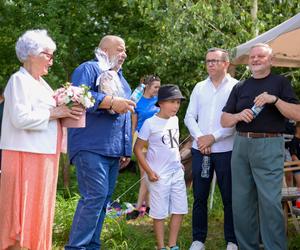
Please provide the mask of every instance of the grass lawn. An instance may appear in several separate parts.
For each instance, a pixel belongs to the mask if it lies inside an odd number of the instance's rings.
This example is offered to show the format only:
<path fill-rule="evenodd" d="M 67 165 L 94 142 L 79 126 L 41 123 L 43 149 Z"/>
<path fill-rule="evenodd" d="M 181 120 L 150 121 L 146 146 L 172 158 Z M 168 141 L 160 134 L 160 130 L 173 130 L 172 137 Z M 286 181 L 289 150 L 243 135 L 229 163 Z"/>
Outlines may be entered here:
<path fill-rule="evenodd" d="M 127 221 L 122 217 L 116 219 L 106 218 L 102 234 L 103 249 L 108 250 L 129 250 L 133 249 L 142 250 L 151 250 L 155 249 L 155 244 L 154 233 L 152 227 L 152 221 L 149 217 L 145 216 L 132 221 Z M 61 188 L 61 183 L 59 183 L 59 189 L 57 197 L 55 220 L 53 239 L 53 249 L 59 250 L 62 249 L 68 238 L 68 235 L 76 206 L 79 197 L 76 193 L 76 182 L 74 178 L 74 170 L 72 170 L 71 187 L 71 191 L 67 192 Z M 213 209 L 209 211 L 209 224 L 208 235 L 206 243 L 206 250 L 219 250 L 226 249 L 223 234 L 223 215 L 221 198 L 218 188 L 216 188 Z M 192 192 L 189 188 L 188 192 L 189 206 L 189 214 L 185 216 L 179 237 L 178 244 L 182 250 L 187 250 L 191 243 L 191 218 Z M 129 187 L 138 180 L 138 175 L 130 172 L 126 172 L 119 175 L 114 199 L 121 194 Z M 293 225 L 289 222 L 288 240 L 289 246 L 289 250 L 300 250 L 300 234 L 297 234 Z M 135 202 L 138 190 L 138 185 L 120 199 L 122 201 Z M 168 233 L 166 229 L 166 244 Z"/>

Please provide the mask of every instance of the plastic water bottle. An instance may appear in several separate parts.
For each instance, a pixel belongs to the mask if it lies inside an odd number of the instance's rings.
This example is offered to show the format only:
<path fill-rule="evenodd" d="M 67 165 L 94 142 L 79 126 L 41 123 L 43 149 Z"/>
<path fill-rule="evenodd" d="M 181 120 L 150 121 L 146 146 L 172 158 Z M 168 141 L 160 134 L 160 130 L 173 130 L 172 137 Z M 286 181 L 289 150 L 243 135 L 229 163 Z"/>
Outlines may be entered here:
<path fill-rule="evenodd" d="M 259 113 L 263 110 L 264 106 L 259 106 L 261 107 L 254 105 L 253 106 L 251 109 L 251 110 L 253 113 L 253 117 L 256 118 Z"/>
<path fill-rule="evenodd" d="M 210 156 L 206 155 L 204 155 L 203 158 L 202 162 L 202 166 L 201 177 L 204 178 L 209 178 L 209 174 L 211 163 Z"/>
<path fill-rule="evenodd" d="M 136 103 L 140 100 L 143 95 L 145 87 L 145 85 L 144 84 L 140 84 L 133 92 L 130 97 L 130 100 L 134 101 Z"/>

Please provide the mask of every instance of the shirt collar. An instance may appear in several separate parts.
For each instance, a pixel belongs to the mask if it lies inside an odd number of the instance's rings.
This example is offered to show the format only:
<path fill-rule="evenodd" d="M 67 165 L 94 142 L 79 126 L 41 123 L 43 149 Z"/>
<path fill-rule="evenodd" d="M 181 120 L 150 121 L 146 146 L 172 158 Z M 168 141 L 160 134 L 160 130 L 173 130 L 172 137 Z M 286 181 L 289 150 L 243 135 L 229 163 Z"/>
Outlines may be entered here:
<path fill-rule="evenodd" d="M 218 87 L 217 89 L 219 89 L 225 84 L 230 81 L 231 77 L 229 73 L 227 73 L 223 79 L 221 83 Z M 215 88 L 213 89 L 216 89 L 212 82 L 210 77 L 208 76 L 206 80 L 207 80 L 207 84 L 208 83 L 213 87 Z"/>

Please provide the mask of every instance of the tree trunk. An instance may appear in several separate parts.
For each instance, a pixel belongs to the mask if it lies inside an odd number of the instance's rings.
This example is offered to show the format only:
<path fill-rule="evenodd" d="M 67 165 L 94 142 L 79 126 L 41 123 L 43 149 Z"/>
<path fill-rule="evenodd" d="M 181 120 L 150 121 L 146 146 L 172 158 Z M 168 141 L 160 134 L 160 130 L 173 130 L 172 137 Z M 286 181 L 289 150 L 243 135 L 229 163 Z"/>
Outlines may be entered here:
<path fill-rule="evenodd" d="M 257 0 L 253 0 L 252 3 L 251 13 L 252 19 L 254 25 L 253 29 L 253 33 L 254 37 L 258 36 L 259 32 L 258 27 L 258 21 L 257 17 L 258 5 Z"/>

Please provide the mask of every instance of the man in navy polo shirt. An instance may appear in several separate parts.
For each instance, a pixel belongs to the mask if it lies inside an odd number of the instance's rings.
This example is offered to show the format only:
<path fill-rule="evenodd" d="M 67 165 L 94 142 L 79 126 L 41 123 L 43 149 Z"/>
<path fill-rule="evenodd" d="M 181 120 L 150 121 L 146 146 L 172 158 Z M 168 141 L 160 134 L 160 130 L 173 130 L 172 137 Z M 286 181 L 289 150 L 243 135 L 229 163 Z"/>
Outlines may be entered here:
<path fill-rule="evenodd" d="M 130 161 L 131 151 L 131 120 L 129 111 L 133 111 L 135 103 L 129 100 L 131 90 L 126 80 L 123 76 L 121 67 L 127 56 L 125 50 L 125 44 L 124 40 L 116 36 L 106 36 L 101 39 L 98 49 L 95 51 L 96 59 L 84 63 L 77 67 L 73 73 L 72 78 L 72 84 L 77 85 L 84 84 L 90 87 L 91 92 L 96 101 L 94 107 L 88 110 L 86 114 L 86 128 L 73 128 L 68 130 L 68 150 L 70 161 L 75 164 L 76 168 L 79 191 L 81 196 L 74 217 L 68 243 L 64 249 L 100 249 L 101 245 L 100 240 L 101 231 L 106 211 L 106 206 L 110 199 L 114 189 L 120 165 L 124 166 Z M 115 71 L 122 90 L 122 96 L 111 96 L 98 91 L 97 80 L 100 75 L 106 70 Z M 103 60 L 106 61 L 110 68 L 104 68 Z"/>
<path fill-rule="evenodd" d="M 260 231 L 265 250 L 283 250 L 287 249 L 281 203 L 281 193 L 283 177 L 284 151 L 284 142 L 282 134 L 285 130 L 285 124 L 286 118 L 297 120 L 300 115 L 292 110 L 299 110 L 300 105 L 290 83 L 285 77 L 271 73 L 272 55 L 272 50 L 269 45 L 260 43 L 255 45 L 250 49 L 249 60 L 249 67 L 253 76 L 238 83 L 234 86 L 225 106 L 221 121 L 223 127 L 232 127 L 236 125 L 237 134 L 235 138 L 232 154 L 232 205 L 234 226 L 239 248 L 243 250 L 259 249 L 259 233 Z M 254 112 L 250 109 L 254 105 L 259 108 L 260 112 Z"/>

